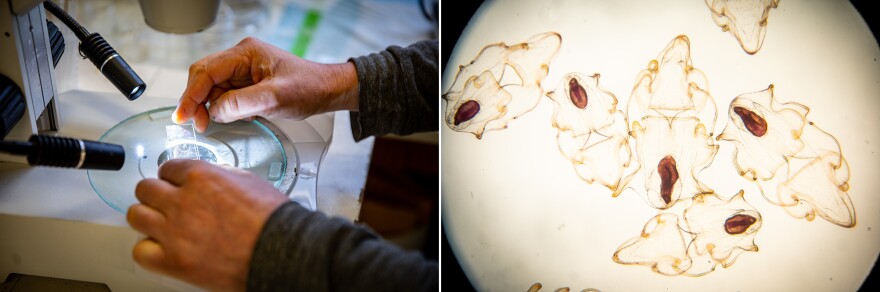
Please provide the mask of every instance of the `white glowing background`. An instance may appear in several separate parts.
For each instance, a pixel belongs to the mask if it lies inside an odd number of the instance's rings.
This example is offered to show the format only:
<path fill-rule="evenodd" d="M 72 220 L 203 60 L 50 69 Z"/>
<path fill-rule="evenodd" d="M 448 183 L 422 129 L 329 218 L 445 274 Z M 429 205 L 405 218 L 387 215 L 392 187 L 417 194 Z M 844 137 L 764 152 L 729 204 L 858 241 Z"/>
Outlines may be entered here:
<path fill-rule="evenodd" d="M 443 78 L 441 92 L 450 86 L 458 66 L 471 61 L 483 47 L 494 42 L 519 43 L 540 32 L 555 31 L 562 35 L 562 46 L 542 84 L 545 90 L 552 90 L 567 72 L 600 73 L 603 87 L 618 96 L 620 109 L 626 107 L 637 74 L 679 33 L 690 37 L 693 65 L 704 72 L 719 109 L 713 132 L 717 135 L 727 123 L 727 107 L 736 95 L 762 90 L 773 83 L 778 98 L 810 106 L 809 118 L 838 139 L 851 171 L 849 194 L 855 207 L 858 223 L 854 228 L 843 228 L 819 218 L 809 222 L 789 216 L 783 209 L 764 200 L 756 186 L 737 175 L 732 162 L 733 146 L 723 142 L 712 164 L 700 176 L 725 200 L 742 189 L 746 200 L 761 212 L 763 224 L 754 241 L 761 250 L 744 254 L 730 268 L 721 268 L 703 277 L 665 276 L 652 272 L 649 267 L 614 264 L 611 257 L 620 244 L 638 234 L 646 222 L 658 212 L 630 190 L 613 199 L 608 189 L 598 184 L 587 184 L 577 177 L 570 162 L 558 152 L 555 129 L 551 126 L 552 102 L 545 97 L 535 109 L 510 122 L 505 130 L 486 132 L 480 140 L 469 133 L 455 132 L 441 122 L 442 156 L 442 218 L 455 254 L 477 290 L 522 291 L 539 281 L 547 291 L 570 286 L 574 292 L 593 287 L 603 291 L 688 290 L 853 291 L 859 287 L 880 253 L 880 178 L 878 151 L 880 147 L 880 98 L 880 51 L 868 28 L 848 1 L 781 1 L 778 8 L 770 11 L 769 24 L 762 48 L 755 56 L 746 54 L 735 38 L 715 25 L 705 1 L 498 1 L 484 4 L 453 51 Z"/>

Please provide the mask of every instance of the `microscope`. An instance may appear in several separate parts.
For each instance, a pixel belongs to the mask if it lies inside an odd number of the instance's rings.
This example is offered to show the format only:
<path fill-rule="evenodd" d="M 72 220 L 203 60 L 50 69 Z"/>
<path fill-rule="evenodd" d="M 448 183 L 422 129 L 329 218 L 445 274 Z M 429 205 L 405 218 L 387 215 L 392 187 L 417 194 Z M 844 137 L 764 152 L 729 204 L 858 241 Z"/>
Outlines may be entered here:
<path fill-rule="evenodd" d="M 57 25 L 46 19 L 47 10 L 74 32 L 80 41 L 79 52 L 84 58 L 88 58 L 115 86 L 129 100 L 137 99 L 146 89 L 146 84 L 99 33 L 90 33 L 54 2 L 34 0 L 10 0 L 0 4 L 0 29 L 3 33 L 3 40 L 0 44 L 0 94 L 0 137 L 9 137 L 11 141 L 0 142 L 0 152 L 27 157 L 28 164 L 35 165 L 75 168 L 117 170 L 123 166 L 124 148 L 118 145 L 45 134 L 58 131 L 61 126 L 54 69 L 65 50 L 65 41 Z M 14 141 L 29 136 L 28 141 Z"/>
<path fill-rule="evenodd" d="M 34 0 L 0 0 L 0 78 L 0 161 L 25 162 L 32 165 L 105 170 L 119 170 L 124 162 L 124 148 L 118 145 L 52 135 L 62 127 L 60 117 L 63 111 L 59 107 L 55 68 L 65 51 L 65 40 L 57 24 L 47 20 L 47 12 L 52 14 L 62 23 L 73 31 L 79 41 L 78 54 L 89 61 L 129 100 L 136 100 L 146 89 L 146 84 L 113 47 L 98 33 L 89 31 L 81 25 L 61 7 L 52 1 Z M 189 10 L 180 10 L 177 1 L 153 0 L 140 2 L 147 24 L 160 31 L 175 33 L 189 33 L 202 30 L 212 25 L 217 13 L 219 0 L 186 1 L 184 6 L 197 9 Z M 182 11 L 200 11 L 194 15 L 180 15 Z"/>
<path fill-rule="evenodd" d="M 346 113 L 331 113 L 313 116 L 302 121 L 258 119 L 233 123 L 213 123 L 205 133 L 167 131 L 188 126 L 173 124 L 169 115 L 186 82 L 186 67 L 151 64 L 135 51 L 143 39 L 126 43 L 125 35 L 109 27 L 119 21 L 138 29 L 131 35 L 150 39 L 144 43 L 165 53 L 180 40 L 197 44 L 227 26 L 213 24 L 228 24 L 231 8 L 217 0 L 163 0 L 67 1 L 0 0 L 0 103 L 0 286 L 0 292 L 10 283 L 40 277 L 106 285 L 115 290 L 189 290 L 184 283 L 146 271 L 134 263 L 129 250 L 141 235 L 127 225 L 124 213 L 135 202 L 134 185 L 143 178 L 156 178 L 158 166 L 167 159 L 193 159 L 188 154 L 197 154 L 195 159 L 255 171 L 292 200 L 312 210 L 318 209 L 318 180 L 320 172 L 328 195 L 322 198 L 330 211 L 356 213 L 360 205 L 358 195 L 365 181 L 371 143 L 355 145 L 354 140 L 336 139 L 338 157 L 329 154 L 334 133 L 349 124 L 333 122 L 337 118 L 348 118 Z M 249 125 L 253 130 L 220 131 L 239 124 Z M 115 134 L 123 134 L 139 141 L 113 139 Z M 129 16 L 131 11 L 143 15 L 144 21 Z M 327 156 L 332 167 L 321 167 Z M 31 168 L 27 165 L 57 166 Z M 88 16 L 102 21 L 86 21 Z M 66 10 L 70 17 L 58 12 Z"/>

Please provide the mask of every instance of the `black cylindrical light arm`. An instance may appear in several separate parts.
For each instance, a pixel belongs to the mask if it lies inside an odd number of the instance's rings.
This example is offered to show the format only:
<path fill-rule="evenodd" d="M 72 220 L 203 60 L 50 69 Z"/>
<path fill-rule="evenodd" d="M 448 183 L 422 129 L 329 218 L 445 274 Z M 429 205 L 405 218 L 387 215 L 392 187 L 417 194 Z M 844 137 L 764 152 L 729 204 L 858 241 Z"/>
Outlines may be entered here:
<path fill-rule="evenodd" d="M 125 160 L 125 152 L 122 146 L 114 144 L 70 138 L 49 136 L 33 135 L 29 140 L 31 147 L 30 151 L 27 155 L 27 160 L 30 165 L 48 166 L 68 168 L 72 168 L 106 170 L 118 170 L 122 168 Z"/>
<path fill-rule="evenodd" d="M 88 58 L 111 83 L 130 100 L 135 100 L 143 93 L 146 88 L 144 81 L 139 77 L 127 63 L 106 41 L 99 33 L 92 33 L 81 42 L 79 48 L 81 53 Z"/>
<path fill-rule="evenodd" d="M 56 4 L 50 1 L 45 1 L 44 4 L 45 9 L 57 17 L 76 34 L 77 38 L 81 41 L 79 48 L 81 54 L 89 59 L 114 86 L 130 100 L 135 100 L 145 91 L 146 85 L 144 82 L 122 57 L 114 50 L 100 34 L 96 33 L 90 33 L 60 7 Z"/>

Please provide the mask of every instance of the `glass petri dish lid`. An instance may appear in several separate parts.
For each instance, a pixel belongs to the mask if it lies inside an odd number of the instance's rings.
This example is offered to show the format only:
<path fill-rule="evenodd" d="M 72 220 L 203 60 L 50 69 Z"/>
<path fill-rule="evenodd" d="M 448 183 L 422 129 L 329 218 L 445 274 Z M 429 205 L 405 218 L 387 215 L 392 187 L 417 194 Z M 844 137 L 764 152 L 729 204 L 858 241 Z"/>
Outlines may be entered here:
<path fill-rule="evenodd" d="M 138 203 L 134 191 L 137 183 L 145 178 L 157 178 L 158 168 L 162 162 L 172 159 L 185 159 L 202 160 L 218 165 L 226 165 L 248 171 L 270 182 L 282 193 L 288 193 L 292 185 L 288 176 L 293 176 L 285 149 L 274 126 L 267 121 L 259 119 L 251 121 L 237 121 L 229 123 L 211 123 L 204 133 L 198 133 L 192 124 L 176 125 L 170 119 L 175 107 L 167 107 L 152 110 L 127 118 L 107 131 L 98 141 L 122 145 L 125 150 L 125 163 L 119 171 L 88 170 L 90 184 L 101 199 L 114 209 L 124 214 L 131 205 Z M 283 139 L 288 139 L 282 134 Z"/>

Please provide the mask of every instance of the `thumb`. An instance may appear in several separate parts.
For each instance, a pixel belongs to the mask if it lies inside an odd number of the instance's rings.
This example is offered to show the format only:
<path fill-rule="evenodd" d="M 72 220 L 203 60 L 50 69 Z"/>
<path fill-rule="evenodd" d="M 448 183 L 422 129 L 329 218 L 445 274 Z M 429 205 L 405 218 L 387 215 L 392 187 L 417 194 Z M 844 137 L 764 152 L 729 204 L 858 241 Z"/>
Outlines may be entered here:
<path fill-rule="evenodd" d="M 167 257 L 164 249 L 160 244 L 151 238 L 147 238 L 138 242 L 133 248 L 132 253 L 134 261 L 148 270 L 164 274 L 167 274 L 171 272 Z"/>
<path fill-rule="evenodd" d="M 279 103 L 276 95 L 272 87 L 269 82 L 265 81 L 254 85 L 242 88 L 227 91 L 211 103 L 208 110 L 212 120 L 216 122 L 226 123 L 254 116 L 266 116 L 270 110 L 276 108 Z"/>

